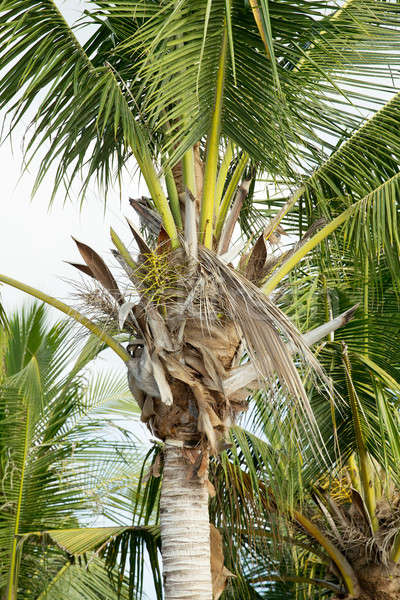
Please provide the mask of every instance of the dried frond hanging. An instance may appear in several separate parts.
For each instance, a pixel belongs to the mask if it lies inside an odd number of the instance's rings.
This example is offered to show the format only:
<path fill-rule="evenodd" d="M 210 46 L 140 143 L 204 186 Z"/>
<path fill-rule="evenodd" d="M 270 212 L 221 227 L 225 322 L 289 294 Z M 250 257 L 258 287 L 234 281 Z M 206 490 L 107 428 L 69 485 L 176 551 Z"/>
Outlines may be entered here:
<path fill-rule="evenodd" d="M 322 375 L 321 368 L 309 349 L 304 342 L 300 334 L 283 312 L 256 287 L 252 283 L 221 261 L 210 252 L 202 248 L 199 258 L 219 287 L 219 296 L 224 302 L 224 313 L 239 329 L 245 340 L 249 356 L 256 368 L 261 380 L 269 379 L 273 372 L 277 374 L 281 383 L 295 399 L 301 400 L 305 409 L 311 418 L 311 412 L 309 408 L 308 399 L 296 368 L 288 351 L 288 345 L 292 345 L 304 359 L 318 374 Z"/>
<path fill-rule="evenodd" d="M 124 249 L 113 252 L 127 277 L 123 295 L 116 297 L 108 282 L 96 277 L 106 288 L 97 294 L 93 291 L 84 295 L 89 307 L 101 312 L 131 336 L 131 359 L 128 363 L 129 381 L 132 392 L 142 408 L 142 417 L 154 434 L 163 439 L 176 439 L 192 446 L 206 442 L 214 454 L 225 442 L 227 429 L 247 406 L 246 398 L 250 393 L 248 380 L 244 380 L 242 388 L 230 393 L 226 383 L 243 354 L 243 341 L 256 375 L 252 386 L 273 384 L 278 380 L 307 416 L 313 429 L 312 415 L 301 379 L 291 357 L 294 350 L 309 367 L 321 374 L 321 369 L 298 332 L 285 315 L 250 281 L 222 262 L 215 253 L 199 245 L 196 258 L 182 239 L 182 248 L 172 250 L 161 232 L 153 248 L 134 229 L 133 234 L 139 247 L 139 257 L 131 260 Z M 100 258 L 95 262 L 103 265 Z"/>

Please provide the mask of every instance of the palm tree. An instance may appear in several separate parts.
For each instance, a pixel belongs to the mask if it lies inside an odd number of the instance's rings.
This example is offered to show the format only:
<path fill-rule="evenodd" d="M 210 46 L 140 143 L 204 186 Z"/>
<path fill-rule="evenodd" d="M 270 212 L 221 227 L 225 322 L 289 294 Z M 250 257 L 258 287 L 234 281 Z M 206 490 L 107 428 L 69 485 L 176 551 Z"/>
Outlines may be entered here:
<path fill-rule="evenodd" d="M 99 346 L 92 343 L 77 354 L 71 323 L 61 322 L 49 325 L 44 305 L 34 305 L 11 315 L 7 326 L 0 329 L 1 364 L 0 391 L 1 520 L 0 525 L 0 594 L 3 600 L 68 598 L 75 592 L 77 597 L 117 599 L 117 586 L 110 581 L 104 562 L 97 557 L 91 557 L 88 571 L 73 560 L 58 541 L 57 535 L 65 528 L 76 528 L 85 523 L 93 522 L 95 515 L 112 518 L 112 506 L 123 490 L 135 482 L 135 473 L 141 453 L 129 431 L 110 426 L 110 411 L 122 410 L 130 393 L 122 377 L 104 373 L 90 377 L 85 368 L 99 352 Z M 128 598 L 129 583 L 121 578 L 122 597 Z M 130 416 L 138 410 L 131 400 Z M 108 414 L 108 422 L 101 417 L 105 410 Z"/>
<path fill-rule="evenodd" d="M 130 225 L 140 253 L 134 258 L 115 232 L 111 232 L 115 257 L 125 275 L 118 282 L 91 247 L 77 243 L 85 263 L 77 267 L 102 286 L 80 292 L 91 320 L 52 299 L 46 298 L 76 318 L 112 347 L 127 364 L 130 386 L 152 431 L 165 442 L 161 510 L 161 532 L 166 598 L 211 598 L 210 535 L 208 520 L 208 459 L 223 450 L 228 428 L 247 407 L 246 396 L 266 382 L 276 389 L 275 373 L 285 392 L 286 410 L 297 411 L 301 428 L 306 419 L 312 432 L 305 448 L 319 437 L 303 384 L 291 358 L 319 371 L 308 344 L 269 296 L 297 264 L 341 225 L 347 240 L 360 242 L 351 259 L 365 267 L 377 252 L 384 253 L 394 274 L 397 268 L 398 100 L 396 95 L 376 113 L 385 96 L 393 95 L 393 86 L 385 80 L 397 63 L 399 9 L 395 2 L 348 0 L 340 7 L 325 1 L 276 2 L 208 1 L 130 2 L 98 0 L 84 16 L 94 31 L 82 46 L 52 0 L 2 0 L 1 55 L 4 70 L 0 83 L 0 105 L 12 111 L 11 128 L 28 115 L 39 99 L 27 148 L 28 158 L 44 149 L 37 185 L 53 163 L 58 164 L 54 190 L 65 180 L 69 192 L 77 173 L 83 173 L 83 196 L 93 175 L 107 188 L 115 171 L 119 175 L 133 154 L 151 196 L 131 203 L 142 219 L 142 233 Z M 292 250 L 275 257 L 270 249 L 280 235 L 283 219 L 300 240 Z M 263 173 L 281 194 L 257 206 L 256 177 Z M 131 337 L 128 355 L 113 336 L 122 328 Z M 311 336 L 313 342 L 337 326 L 337 321 Z M 368 81 L 371 70 L 383 78 L 381 83 Z M 243 244 L 231 244 L 237 235 L 241 226 Z M 2 281 L 39 293 L 3 276 Z M 249 361 L 239 367 L 245 347 Z"/>
<path fill-rule="evenodd" d="M 312 274 L 315 285 L 310 297 L 309 286 L 299 285 L 300 277 L 293 276 L 280 300 L 299 323 L 318 321 L 330 306 L 339 308 L 359 299 L 362 308 L 348 326 L 333 333 L 318 347 L 318 357 L 334 383 L 335 389 L 330 398 L 313 384 L 307 385 L 311 405 L 329 458 L 317 454 L 304 443 L 305 432 L 288 415 L 282 395 L 278 410 L 266 402 L 264 393 L 253 399 L 253 412 L 246 421 L 247 431 L 238 427 L 233 430 L 234 449 L 222 464 L 213 465 L 212 476 L 217 492 L 211 507 L 211 518 L 221 530 L 229 530 L 224 542 L 228 569 L 240 564 L 238 579 L 232 582 L 233 590 L 242 597 L 294 598 L 354 597 L 366 600 L 397 598 L 399 594 L 399 433 L 399 368 L 397 351 L 399 330 L 397 281 L 383 255 L 370 261 L 370 278 L 366 281 L 364 271 L 354 266 L 354 256 L 347 254 L 338 236 L 338 257 L 331 244 L 331 266 L 343 261 L 345 268 L 327 270 L 316 255 L 303 272 Z M 252 527 L 244 527 L 251 517 Z"/>

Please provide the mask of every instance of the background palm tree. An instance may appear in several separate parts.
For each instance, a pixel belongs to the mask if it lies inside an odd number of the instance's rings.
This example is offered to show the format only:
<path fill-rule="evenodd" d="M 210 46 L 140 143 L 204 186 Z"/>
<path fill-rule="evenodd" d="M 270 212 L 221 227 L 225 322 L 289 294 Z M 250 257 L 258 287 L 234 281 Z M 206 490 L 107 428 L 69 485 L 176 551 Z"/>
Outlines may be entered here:
<path fill-rule="evenodd" d="M 316 364 L 305 343 L 283 314 L 267 297 L 301 260 L 342 224 L 345 234 L 337 244 L 360 242 L 352 248 L 351 264 L 362 267 L 364 275 L 377 254 L 384 254 L 392 276 L 398 271 L 397 199 L 398 147 L 396 128 L 399 117 L 397 96 L 357 129 L 367 110 L 374 112 L 379 104 L 376 92 L 393 93 L 393 86 L 369 81 L 370 68 L 383 77 L 392 73 L 387 64 L 388 52 L 397 63 L 399 10 L 396 3 L 349 0 L 339 8 L 326 2 L 271 3 L 213 2 L 93 2 L 86 18 L 97 30 L 82 47 L 52 1 L 3 0 L 2 59 L 6 68 L 0 84 L 0 101 L 13 112 L 12 125 L 25 117 L 35 99 L 41 98 L 27 152 L 45 148 L 38 184 L 54 161 L 58 164 L 55 189 L 66 179 L 68 189 L 78 172 L 84 171 L 83 193 L 94 174 L 108 187 L 114 167 L 119 174 L 132 152 L 147 184 L 151 198 L 132 202 L 147 230 L 144 237 L 132 228 L 140 253 L 134 259 L 114 231 L 115 256 L 127 275 L 123 290 L 100 259 L 88 246 L 78 245 L 86 264 L 79 267 L 107 290 L 82 293 L 86 304 L 112 333 L 123 327 L 132 337 L 132 358 L 97 327 L 97 333 L 109 342 L 128 364 L 131 386 L 153 431 L 166 442 L 161 514 L 166 597 L 211 598 L 211 588 L 207 502 L 207 465 L 209 449 L 214 455 L 223 447 L 227 428 L 247 406 L 246 391 L 276 373 L 285 391 L 284 411 L 299 411 L 295 431 L 303 428 L 306 414 L 317 439 L 318 435 L 303 384 L 289 357 L 291 348 L 304 356 L 304 370 Z M 253 186 L 258 171 L 280 186 L 284 196 L 262 206 L 272 221 L 262 225 Z M 275 243 L 283 219 L 301 239 L 296 248 L 280 256 L 268 256 L 265 239 Z M 249 240 L 235 269 L 226 264 L 235 259 L 229 247 L 238 222 Z M 250 364 L 237 368 L 245 340 Z M 364 287 L 363 311 L 367 305 L 370 288 Z M 324 252 L 319 264 L 326 267 L 330 255 Z M 190 499 L 185 514 L 183 499 Z M 313 439 L 308 436 L 304 453 Z"/>
<path fill-rule="evenodd" d="M 76 336 L 72 335 L 72 323 L 60 322 L 50 326 L 44 306 L 35 305 L 10 315 L 8 327 L 1 329 L 0 419 L 1 423 L 0 452 L 1 459 L 0 588 L 3 600 L 15 600 L 19 598 L 70 598 L 73 593 L 77 597 L 110 599 L 117 596 L 117 586 L 110 581 L 104 562 L 92 556 L 87 570 L 84 564 L 74 563 L 73 557 L 56 541 L 56 533 L 66 527 L 73 528 L 92 523 L 97 516 L 115 521 L 114 504 L 118 500 L 120 506 L 117 522 L 121 523 L 124 494 L 128 503 L 128 491 L 137 481 L 137 466 L 142 453 L 131 433 L 110 420 L 123 410 L 133 416 L 137 410 L 124 380 L 112 374 L 89 375 L 86 367 L 99 352 L 99 344 L 87 344 L 79 354 L 76 350 Z M 128 598 L 128 582 L 121 578 L 122 597 Z M 56 530 L 51 534 L 45 536 L 45 530 Z"/>
<path fill-rule="evenodd" d="M 398 365 L 396 349 L 399 332 L 397 294 L 384 260 L 379 266 L 380 290 L 368 304 L 368 318 L 360 311 L 347 327 L 339 330 L 320 346 L 318 356 L 335 383 L 336 394 L 330 400 L 312 385 L 309 391 L 311 404 L 327 449 L 331 456 L 328 466 L 316 453 L 299 451 L 300 429 L 293 439 L 293 422 L 284 411 L 282 415 L 268 408 L 262 396 L 254 399 L 257 408 L 248 420 L 250 431 L 234 430 L 236 450 L 224 466 L 215 465 L 215 480 L 219 488 L 211 509 L 218 526 L 228 525 L 235 544 L 226 537 L 226 556 L 243 567 L 240 578 L 232 584 L 250 597 L 300 597 L 304 598 L 339 597 L 347 594 L 362 598 L 395 598 L 399 595 L 398 578 L 399 543 L 398 510 L 399 487 L 398 438 Z M 304 310 L 311 310 L 311 320 L 325 307 L 327 284 L 332 298 L 339 304 L 364 295 L 365 280 L 356 277 L 353 269 L 349 279 L 343 278 L 340 287 L 334 277 L 323 281 L 312 302 L 300 297 L 292 304 L 304 320 Z M 242 524 L 252 515 L 253 529 L 249 531 Z M 232 501 L 232 495 L 241 498 L 241 502 Z"/>

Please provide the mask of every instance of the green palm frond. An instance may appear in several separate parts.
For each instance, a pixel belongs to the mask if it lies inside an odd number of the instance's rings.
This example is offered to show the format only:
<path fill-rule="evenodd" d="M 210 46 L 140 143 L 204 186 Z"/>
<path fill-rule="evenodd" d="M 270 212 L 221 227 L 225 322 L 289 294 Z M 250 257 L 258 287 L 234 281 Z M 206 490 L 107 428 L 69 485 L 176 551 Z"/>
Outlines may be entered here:
<path fill-rule="evenodd" d="M 293 274 L 286 292 L 286 298 L 282 297 L 283 304 L 297 323 L 305 323 L 308 328 L 326 318 L 326 311 L 336 314 L 353 302 L 360 302 L 361 305 L 354 318 L 345 328 L 338 330 L 330 340 L 326 340 L 318 349 L 318 357 L 327 373 L 332 377 L 336 399 L 330 407 L 325 395 L 313 387 L 314 410 L 323 435 L 329 435 L 326 442 L 327 448 L 336 449 L 335 434 L 340 444 L 340 456 L 347 457 L 355 450 L 350 407 L 339 400 L 348 398 L 342 359 L 343 344 L 347 345 L 357 396 L 362 405 L 361 418 L 365 420 L 364 428 L 368 433 L 368 449 L 381 466 L 396 479 L 396 468 L 398 440 L 392 421 L 397 422 L 396 400 L 398 393 L 399 371 L 396 348 L 398 343 L 399 329 L 397 287 L 385 259 L 375 259 L 374 269 L 369 272 L 370 279 L 379 277 L 380 285 L 369 288 L 370 294 L 365 294 L 365 272 L 352 266 L 353 257 L 347 252 L 342 255 L 343 265 L 338 271 L 327 269 L 324 275 L 316 273 L 311 287 L 306 279 L 303 294 L 299 290 L 299 285 L 293 286 L 294 281 L 299 281 L 300 271 Z M 331 410 L 335 404 L 336 423 L 332 423 Z"/>
<path fill-rule="evenodd" d="M 125 506 L 121 500 L 121 496 L 115 497 L 115 509 L 114 518 L 119 524 L 100 527 L 79 527 L 61 528 L 45 531 L 32 531 L 20 536 L 20 544 L 26 544 L 31 540 L 40 539 L 47 549 L 58 547 L 78 564 L 87 559 L 89 570 L 94 556 L 102 560 L 102 568 L 106 568 L 116 591 L 124 598 L 124 593 L 129 593 L 129 599 L 134 594 L 141 598 L 145 563 L 145 555 L 147 555 L 152 573 L 157 598 L 162 598 L 161 572 L 159 563 L 160 557 L 159 507 L 160 479 L 160 447 L 157 445 L 150 449 L 143 462 L 136 488 L 127 495 Z M 135 523 L 131 525 L 121 524 L 124 516 L 124 510 L 129 511 L 126 518 Z M 143 479 L 149 466 L 152 474 L 145 480 Z M 154 471 L 156 463 L 158 472 Z M 78 574 L 78 582 L 82 574 Z"/>
<path fill-rule="evenodd" d="M 152 194 L 154 202 L 165 221 L 164 225 L 171 238 L 177 238 L 172 215 L 156 174 L 150 153 L 150 139 L 134 98 L 126 89 L 126 85 L 101 53 L 93 54 L 93 40 L 88 48 L 83 47 L 53 1 L 49 0 L 40 3 L 21 0 L 6 0 L 0 7 L 4 27 L 0 31 L 2 65 L 11 67 L 0 80 L 0 106 L 12 113 L 12 127 L 29 115 L 34 101 L 40 100 L 40 104 L 33 114 L 33 130 L 26 148 L 29 160 L 40 148 L 44 150 L 35 186 L 39 185 L 54 162 L 57 166 L 52 197 L 64 181 L 68 190 L 75 177 L 83 174 L 83 195 L 91 178 L 95 177 L 107 188 L 113 178 L 113 172 L 119 173 L 132 151 Z"/>
<path fill-rule="evenodd" d="M 49 142 L 38 177 L 39 184 L 54 160 L 58 163 L 55 188 L 66 178 L 70 181 L 84 168 L 86 173 L 84 187 L 92 176 L 97 176 L 106 186 L 111 182 L 113 170 L 120 172 L 132 150 L 147 181 L 155 179 L 148 153 L 157 154 L 157 148 L 169 149 L 172 163 L 210 130 L 217 76 L 219 53 L 225 22 L 229 21 L 230 53 L 225 81 L 221 133 L 233 140 L 272 173 L 294 173 L 289 165 L 298 149 L 308 164 L 319 163 L 323 147 L 328 147 L 321 137 L 322 132 L 344 137 L 360 121 L 351 110 L 330 107 L 324 98 L 328 93 L 335 94 L 347 69 L 355 79 L 364 73 L 364 62 L 384 68 L 388 48 L 393 59 L 398 54 L 398 43 L 395 33 L 399 18 L 397 7 L 393 3 L 351 2 L 335 20 L 324 15 L 336 12 L 336 4 L 301 2 L 296 11 L 282 5 L 262 3 L 261 10 L 274 60 L 265 55 L 263 42 L 251 11 L 238 2 L 197 2 L 195 6 L 187 0 L 163 4 L 143 2 L 130 6 L 103 0 L 89 10 L 87 17 L 96 30 L 87 43 L 82 46 L 52 0 L 28 4 L 19 0 L 7 0 L 1 4 L 4 26 L 1 33 L 3 66 L 14 65 L 1 79 L 0 102 L 14 113 L 14 125 L 31 112 L 35 98 L 41 97 L 41 104 L 34 117 L 35 126 L 27 149 L 32 151 Z M 377 45 L 374 55 L 368 52 L 365 40 Z M 280 93 L 274 92 L 278 80 Z"/>
<path fill-rule="evenodd" d="M 3 66 L 13 64 L 13 68 L 1 81 L 0 95 L 1 106 L 13 111 L 13 125 L 22 119 L 30 108 L 34 99 L 42 95 L 41 103 L 34 118 L 35 128 L 28 146 L 28 151 L 52 140 L 43 160 L 41 169 L 36 179 L 39 184 L 52 162 L 58 154 L 59 166 L 55 181 L 55 189 L 59 186 L 70 167 L 73 178 L 86 162 L 90 151 L 92 159 L 88 166 L 88 176 L 98 174 L 105 184 L 109 183 L 114 161 L 120 168 L 126 159 L 130 144 L 136 145 L 138 140 L 138 129 L 130 107 L 112 70 L 103 63 L 95 64 L 79 42 L 52 0 L 40 3 L 17 1 L 4 1 L 1 6 L 3 27 L 1 33 Z M 125 142 L 116 144 L 117 135 Z"/>
<path fill-rule="evenodd" d="M 210 504 L 210 515 L 223 534 L 227 565 L 236 576 L 225 597 L 285 597 L 318 598 L 330 593 L 357 593 L 357 581 L 344 549 L 333 543 L 334 529 L 325 510 L 330 498 L 356 498 L 367 526 L 377 530 L 376 499 L 382 493 L 378 476 L 382 475 L 387 488 L 398 486 L 400 365 L 398 360 L 400 247 L 398 230 L 400 97 L 384 79 L 399 72 L 399 4 L 366 0 L 284 2 L 227 0 L 91 1 L 86 18 L 94 33 L 81 45 L 52 0 L 3 0 L 0 9 L 0 59 L 5 68 L 0 77 L 0 107 L 11 111 L 11 129 L 28 117 L 34 119 L 27 145 L 28 157 L 44 153 L 36 185 L 56 163 L 55 191 L 65 179 L 68 192 L 78 173 L 84 172 L 83 193 L 93 175 L 107 187 L 133 154 L 147 183 L 151 199 L 141 201 L 142 216 L 153 219 L 158 243 L 148 243 L 133 231 L 141 253 L 135 258 L 113 230 L 115 255 L 129 277 L 129 289 L 157 305 L 158 326 L 166 323 L 172 289 L 186 299 L 202 280 L 217 288 L 218 280 L 232 282 L 232 298 L 238 298 L 242 279 L 223 263 L 237 221 L 250 244 L 256 234 L 261 266 L 258 281 L 304 332 L 357 304 L 361 305 L 352 322 L 320 343 L 315 353 L 331 379 L 320 384 L 310 377 L 310 364 L 295 356 L 296 371 L 277 331 L 266 358 L 281 375 L 274 351 L 278 345 L 296 384 L 290 389 L 310 402 L 310 421 L 297 411 L 286 390 L 272 373 L 268 390 L 253 392 L 243 427 L 231 427 L 232 447 L 210 462 L 216 495 Z M 105 419 L 105 413 L 137 418 L 138 409 L 120 378 L 107 374 L 89 378 L 81 372 L 107 341 L 125 362 L 130 358 L 123 347 L 76 311 L 72 314 L 102 340 L 90 339 L 66 375 L 71 351 L 66 324 L 47 329 L 43 309 L 36 308 L 1 329 L 0 446 L 4 480 L 0 505 L 7 507 L 0 530 L 0 589 L 11 599 L 15 590 L 24 589 L 32 571 L 32 595 L 43 589 L 43 577 L 34 570 L 41 558 L 43 535 L 47 531 L 48 594 L 78 565 L 68 566 L 63 551 L 80 558 L 100 555 L 98 589 L 87 579 L 89 598 L 105 584 L 104 563 L 114 574 L 120 594 L 142 593 L 144 550 L 150 555 L 158 598 L 162 596 L 159 557 L 160 446 L 151 449 L 140 467 L 133 437 L 118 421 Z M 230 303 L 229 321 L 253 332 L 253 340 L 262 340 L 253 353 L 259 359 L 268 343 L 266 312 L 261 319 L 263 337 L 250 317 L 249 306 L 257 316 L 258 291 L 250 286 L 243 305 Z M 99 280 L 117 303 L 112 317 L 117 324 L 123 299 L 103 262 L 89 247 L 78 244 L 86 265 L 82 269 Z M 185 264 L 185 243 L 199 262 L 203 279 L 178 287 L 171 256 Z M 301 241 L 287 252 L 273 249 L 272 234 L 281 221 Z M 132 337 L 153 336 L 149 305 L 143 302 L 146 316 L 132 312 Z M 79 528 L 91 510 L 111 521 L 109 528 Z M 263 204 L 257 200 L 255 175 L 266 176 L 269 196 Z M 149 266 L 153 258 L 168 273 L 164 287 Z M 190 390 L 204 380 L 202 371 L 181 380 Z M 183 362 L 171 363 L 164 385 L 171 401 L 170 379 Z M 258 255 L 243 253 L 238 270 L 246 271 Z M 2 280 L 42 297 L 38 291 L 0 275 Z M 166 343 L 163 360 L 176 350 Z M 204 303 L 218 305 L 220 292 Z M 352 479 L 347 460 L 359 470 Z M 374 479 L 376 497 L 366 489 Z M 80 570 L 75 590 L 83 590 Z M 46 297 L 67 313 L 69 307 Z M 222 323 L 219 309 L 212 318 Z M 168 200 L 161 185 L 165 176 Z M 195 198 L 183 193 L 186 184 Z M 310 441 L 310 422 L 316 425 Z"/>
<path fill-rule="evenodd" d="M 229 583 L 233 591 L 244 580 L 248 587 L 242 590 L 243 597 L 252 597 L 251 593 L 283 594 L 304 599 L 323 597 L 336 587 L 337 594 L 341 584 L 331 573 L 317 543 L 299 527 L 296 513 L 315 514 L 314 491 L 321 484 L 339 502 L 348 502 L 350 485 L 345 476 L 347 460 L 355 457 L 360 469 L 362 465 L 362 445 L 366 451 L 370 477 L 376 489 L 370 508 L 386 501 L 398 486 L 399 437 L 398 415 L 399 369 L 397 354 L 399 327 L 396 284 L 387 261 L 376 257 L 368 277 L 380 276 L 380 285 L 365 294 L 365 272 L 354 267 L 353 254 L 348 250 L 339 256 L 343 264 L 337 263 L 335 254 L 330 255 L 326 270 L 322 270 L 320 256 L 311 257 L 291 275 L 284 294 L 277 299 L 299 326 L 306 330 L 314 327 L 358 301 L 361 305 L 350 323 L 319 344 L 316 353 L 327 374 L 332 377 L 332 389 L 322 389 L 305 379 L 313 412 L 319 427 L 323 456 L 313 452 L 307 441 L 307 432 L 288 410 L 286 394 L 275 388 L 273 408 L 266 393 L 254 395 L 250 404 L 250 411 L 243 423 L 249 430 L 232 429 L 233 448 L 221 457 L 220 464 L 212 467 L 216 495 L 211 504 L 211 514 L 217 525 L 226 531 L 225 550 L 228 567 L 239 575 L 238 581 Z M 345 346 L 351 366 L 350 375 L 356 396 L 349 402 L 349 374 L 342 359 Z M 257 526 L 267 533 L 267 538 L 258 544 Z M 384 523 L 378 514 L 380 527 Z"/>
<path fill-rule="evenodd" d="M 144 552 L 147 552 L 153 572 L 155 587 L 158 598 L 162 598 L 161 573 L 159 565 L 160 537 L 158 526 L 115 526 L 111 527 L 69 529 L 42 532 L 41 536 L 48 536 L 51 541 L 77 560 L 81 557 L 89 557 L 89 571 L 91 562 L 90 554 L 93 550 L 96 556 L 103 557 L 102 568 L 106 567 L 113 583 L 114 593 L 123 594 L 119 597 L 124 598 L 124 593 L 135 594 L 141 596 L 143 585 L 143 572 Z M 129 567 L 129 577 L 125 578 L 126 567 Z M 118 569 L 114 566 L 118 562 Z"/>
<path fill-rule="evenodd" d="M 2 362 L 4 366 L 0 386 L 0 457 L 2 468 L 1 504 L 3 508 L 0 526 L 0 588 L 7 598 L 12 598 L 18 591 L 26 597 L 34 597 L 42 591 L 47 579 L 52 579 L 65 562 L 65 556 L 51 547 L 43 555 L 43 547 L 30 537 L 19 544 L 20 537 L 29 532 L 55 528 L 76 527 L 79 519 L 88 518 L 112 508 L 112 497 L 135 481 L 140 454 L 130 433 L 121 427 L 115 428 L 95 413 L 101 406 L 104 410 L 109 399 L 118 410 L 118 398 L 126 397 L 127 386 L 119 379 L 105 375 L 95 378 L 89 388 L 86 373 L 76 368 L 75 374 L 68 374 L 68 365 L 73 357 L 76 342 L 71 334 L 71 325 L 64 322 L 48 325 L 45 307 L 36 305 L 9 318 L 9 330 L 1 333 Z M 48 564 L 44 572 L 40 567 L 41 561 Z"/>
<path fill-rule="evenodd" d="M 67 562 L 63 565 L 51 581 L 48 582 L 45 589 L 37 598 L 37 600 L 83 600 L 109 600 L 118 596 L 117 585 L 110 576 L 109 570 L 105 567 L 104 562 L 99 559 L 94 555 L 90 555 L 87 564 L 83 564 Z M 121 588 L 119 594 L 119 600 L 132 600 L 137 595 L 130 595 L 127 580 L 123 579 L 121 583 Z"/>
<path fill-rule="evenodd" d="M 342 208 L 347 205 L 344 211 L 333 218 L 329 218 L 327 224 L 297 249 L 278 260 L 275 268 L 268 276 L 263 286 L 263 290 L 266 294 L 270 294 L 285 276 L 302 261 L 304 257 L 309 257 L 311 252 L 316 250 L 316 255 L 324 259 L 333 254 L 339 255 L 352 253 L 353 267 L 363 270 L 376 267 L 376 257 L 384 258 L 392 273 L 394 283 L 397 287 L 400 266 L 399 261 L 398 211 L 400 205 L 398 201 L 399 189 L 399 173 L 390 178 L 359 200 L 349 206 L 349 202 L 352 198 L 350 194 L 337 198 L 330 202 L 328 210 L 332 210 L 336 200 L 344 202 Z M 325 197 L 313 212 L 313 219 L 317 218 L 320 210 L 327 206 Z M 377 277 L 370 279 L 369 285 L 373 288 L 379 286 L 380 278 L 377 272 Z M 320 246 L 327 239 L 325 250 L 321 253 Z M 326 267 L 326 261 L 322 262 L 319 268 L 323 271 Z M 341 232 L 335 231 L 341 227 Z"/>
<path fill-rule="evenodd" d="M 374 114 L 342 144 L 335 151 L 325 163 L 321 165 L 306 183 L 304 189 L 301 193 L 304 199 L 305 218 L 315 218 L 316 214 L 331 215 L 335 216 L 353 201 L 368 195 L 389 181 L 396 181 L 400 154 L 400 148 L 397 132 L 397 124 L 400 118 L 400 97 L 397 93 L 376 113 Z"/>

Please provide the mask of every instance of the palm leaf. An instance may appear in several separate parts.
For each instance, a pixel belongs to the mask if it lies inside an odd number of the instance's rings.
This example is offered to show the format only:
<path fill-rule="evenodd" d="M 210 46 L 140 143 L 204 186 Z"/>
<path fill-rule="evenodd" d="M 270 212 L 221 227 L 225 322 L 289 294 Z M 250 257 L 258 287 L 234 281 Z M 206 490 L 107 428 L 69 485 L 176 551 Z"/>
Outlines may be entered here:
<path fill-rule="evenodd" d="M 112 598 L 117 598 L 117 586 L 110 576 L 109 572 L 102 561 L 91 554 L 87 565 L 68 562 L 65 563 L 54 577 L 48 584 L 43 592 L 38 596 L 37 600 L 81 600 L 83 597 L 86 600 L 109 600 Z M 126 578 L 122 583 L 119 598 L 122 600 L 127 600 L 136 597 L 129 594 Z"/>
<path fill-rule="evenodd" d="M 93 41 L 85 48 L 81 45 L 54 2 L 50 0 L 41 3 L 18 0 L 8 0 L 1 5 L 2 20 L 5 25 L 0 32 L 1 58 L 3 66 L 14 65 L 0 80 L 0 106 L 12 113 L 12 128 L 28 114 L 34 100 L 39 97 L 42 101 L 33 116 L 34 128 L 26 148 L 31 159 L 40 148 L 45 147 L 35 186 L 39 185 L 54 162 L 57 166 L 52 199 L 62 181 L 66 180 L 67 190 L 77 175 L 84 173 L 82 193 L 84 193 L 90 180 L 94 175 L 107 189 L 115 167 L 118 174 L 132 151 L 152 192 L 153 200 L 164 220 L 164 225 L 172 240 L 177 236 L 173 218 L 150 157 L 150 146 L 147 129 L 137 120 L 138 112 L 136 103 L 109 63 L 104 64 L 103 56 L 94 55 Z"/>
<path fill-rule="evenodd" d="M 116 386 L 116 380 L 104 377 L 90 388 L 90 399 L 86 395 L 86 377 L 76 368 L 75 375 L 66 373 L 66 366 L 71 359 L 75 343 L 71 338 L 71 326 L 65 323 L 47 324 L 44 306 L 34 306 L 18 315 L 12 315 L 8 332 L 1 331 L 1 343 L 4 367 L 0 388 L 0 455 L 3 477 L 0 502 L 4 508 L 0 528 L 0 588 L 11 594 L 30 590 L 38 595 L 46 582 L 56 574 L 65 561 L 59 550 L 50 549 L 46 557 L 48 565 L 44 579 L 42 570 L 37 568 L 43 558 L 43 548 L 30 537 L 18 544 L 19 537 L 31 531 L 39 531 L 48 528 L 77 527 L 77 519 L 96 513 L 100 507 L 107 512 L 119 490 L 131 481 L 138 454 L 131 435 L 121 428 L 110 427 L 100 418 L 96 419 L 94 410 L 111 398 L 116 399 L 126 394 L 127 384 Z"/>

